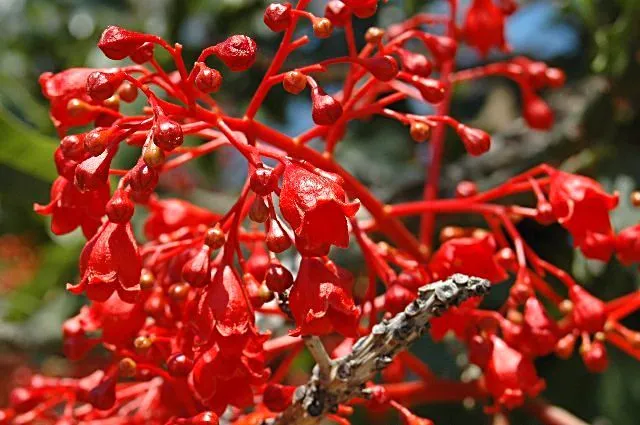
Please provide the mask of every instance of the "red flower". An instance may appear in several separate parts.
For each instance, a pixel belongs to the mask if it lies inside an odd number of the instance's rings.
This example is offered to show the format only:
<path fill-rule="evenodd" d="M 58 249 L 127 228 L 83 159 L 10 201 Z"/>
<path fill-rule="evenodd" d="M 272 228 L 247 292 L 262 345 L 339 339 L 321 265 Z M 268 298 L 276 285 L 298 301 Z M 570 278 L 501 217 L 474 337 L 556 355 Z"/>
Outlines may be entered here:
<path fill-rule="evenodd" d="M 508 320 L 504 320 L 501 324 L 504 338 L 508 344 L 519 349 L 522 353 L 532 357 L 543 356 L 552 353 L 555 349 L 559 333 L 558 327 L 554 321 L 550 319 L 543 306 L 536 297 L 531 297 L 525 302 L 524 319 L 523 325 L 519 326 L 514 324 Z"/>
<path fill-rule="evenodd" d="M 569 296 L 573 304 L 572 316 L 575 324 L 578 329 L 589 333 L 595 333 L 602 330 L 606 320 L 605 305 L 602 301 L 595 297 L 578 285 L 573 285 L 569 290 Z"/>
<path fill-rule="evenodd" d="M 505 21 L 504 12 L 494 4 L 492 0 L 473 0 L 466 17 L 463 30 L 467 43 L 478 50 L 484 57 L 492 47 L 497 47 L 504 51 L 507 50 L 504 31 Z"/>
<path fill-rule="evenodd" d="M 40 215 L 52 215 L 51 230 L 56 236 L 68 233 L 80 226 L 86 238 L 93 236 L 101 223 L 101 218 L 105 212 L 105 206 L 109 198 L 109 185 L 105 184 L 92 191 L 81 193 L 75 185 L 63 177 L 58 177 L 53 183 L 50 194 L 51 202 L 46 205 L 34 204 L 34 211 Z"/>
<path fill-rule="evenodd" d="M 336 175 L 319 170 L 310 171 L 298 163 L 289 162 L 285 169 L 280 197 L 280 208 L 284 217 L 293 228 L 297 237 L 296 245 L 301 252 L 306 255 L 326 255 L 331 245 L 347 248 L 349 242 L 349 230 L 347 218 L 353 217 L 359 208 L 359 202 L 348 203 L 341 179 Z"/>
<path fill-rule="evenodd" d="M 183 200 L 170 198 L 163 200 L 150 202 L 151 213 L 145 222 L 144 229 L 145 236 L 150 240 L 157 239 L 162 233 L 170 233 L 184 227 L 194 227 L 203 224 L 208 225 L 212 224 L 219 219 L 219 215 Z"/>
<path fill-rule="evenodd" d="M 640 262 L 640 223 L 622 230 L 616 237 L 615 244 L 617 257 L 622 264 L 626 265 L 630 265 L 633 263 Z"/>
<path fill-rule="evenodd" d="M 614 239 L 613 232 L 609 217 L 609 211 L 615 208 L 618 202 L 618 194 L 607 194 L 597 182 L 589 178 L 558 171 L 551 176 L 549 198 L 558 221 L 570 232 L 574 239 L 574 245 L 580 248 L 586 257 L 604 261 L 608 261 L 614 249 Z"/>
<path fill-rule="evenodd" d="M 236 271 L 230 266 L 226 266 L 216 269 L 213 273 L 212 282 L 198 302 L 197 311 L 197 325 L 204 338 L 208 339 L 214 329 L 223 337 L 234 337 L 239 338 L 239 344 L 243 344 L 253 324 L 251 310 L 243 289 L 241 280 Z"/>
<path fill-rule="evenodd" d="M 481 300 L 478 297 L 464 302 L 458 307 L 453 307 L 445 311 L 441 316 L 432 318 L 431 323 L 430 332 L 431 336 L 434 341 L 440 341 L 446 336 L 449 331 L 452 331 L 456 337 L 462 340 L 466 340 L 469 336 L 469 331 L 470 327 L 475 321 L 472 311 L 479 306 Z"/>
<path fill-rule="evenodd" d="M 498 263 L 494 258 L 494 254 L 496 250 L 496 244 L 492 235 L 488 234 L 480 238 L 472 237 L 464 237 L 451 239 L 443 243 L 440 247 L 434 254 L 429 264 L 429 269 L 435 279 L 443 279 L 455 273 L 462 273 L 487 279 L 494 283 L 502 281 L 508 277 L 507 273 Z"/>
<path fill-rule="evenodd" d="M 484 375 L 487 389 L 495 399 L 497 405 L 512 409 L 521 405 L 524 401 L 525 396 L 535 397 L 544 389 L 545 383 L 538 377 L 533 363 L 519 352 L 510 347 L 501 339 L 495 335 L 491 337 L 492 346 L 490 358 L 484 370 Z"/>
<path fill-rule="evenodd" d="M 43 94 L 50 102 L 50 116 L 56 128 L 62 131 L 69 127 L 85 125 L 91 122 L 98 116 L 98 112 L 88 110 L 79 114 L 73 114 L 68 111 L 67 106 L 71 99 L 76 99 L 90 104 L 94 103 L 88 94 L 86 89 L 88 76 L 98 70 L 90 68 L 71 68 L 56 74 L 45 73 L 40 76 L 39 81 Z"/>
<path fill-rule="evenodd" d="M 265 336 L 258 335 L 249 341 L 243 349 L 240 355 L 227 353 L 216 344 L 200 356 L 196 361 L 190 376 L 190 384 L 203 404 L 220 414 L 230 405 L 243 408 L 253 405 L 253 392 L 251 386 L 263 385 L 269 374 L 269 370 L 264 368 L 265 357 L 261 347 Z"/>
<path fill-rule="evenodd" d="M 139 291 L 139 282 L 141 271 L 141 261 L 138 251 L 138 247 L 132 232 L 130 223 L 115 223 L 107 222 L 102 227 L 84 247 L 80 257 L 80 267 L 81 281 L 76 285 L 68 284 L 67 289 L 76 294 L 86 291 L 86 296 L 95 301 L 106 301 L 116 290 L 121 300 L 127 302 L 134 302 Z"/>
<path fill-rule="evenodd" d="M 415 291 L 412 291 L 399 284 L 392 284 L 387 290 L 384 295 L 384 302 L 385 310 L 393 314 L 396 314 L 404 310 L 406 306 L 416 299 L 417 295 Z"/>
<path fill-rule="evenodd" d="M 360 310 L 354 305 L 352 295 L 353 277 L 345 270 L 340 268 L 329 261 L 325 262 L 318 258 L 303 257 L 296 280 L 291 290 L 289 299 L 291 310 L 296 322 L 297 328 L 290 333 L 294 335 L 323 335 L 336 331 L 345 336 L 356 337 Z"/>

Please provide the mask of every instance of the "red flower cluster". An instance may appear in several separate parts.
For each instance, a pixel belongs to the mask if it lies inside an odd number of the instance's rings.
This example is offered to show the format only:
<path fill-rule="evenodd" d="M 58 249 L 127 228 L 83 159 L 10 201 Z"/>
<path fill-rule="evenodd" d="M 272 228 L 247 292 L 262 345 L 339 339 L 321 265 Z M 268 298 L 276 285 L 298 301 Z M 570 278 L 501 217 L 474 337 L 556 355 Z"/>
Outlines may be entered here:
<path fill-rule="evenodd" d="M 437 199 L 445 126 L 453 127 L 471 156 L 484 154 L 491 146 L 490 135 L 448 116 L 448 100 L 455 84 L 494 74 L 515 80 L 523 92 L 523 116 L 531 128 L 545 130 L 553 124 L 553 113 L 535 91 L 563 85 L 563 72 L 523 57 L 460 72 L 454 69 L 458 42 L 465 41 L 484 55 L 493 47 L 507 50 L 503 25 L 516 6 L 511 0 L 474 0 L 460 29 L 453 15 L 417 15 L 388 29 L 370 28 L 365 35 L 366 46 L 357 52 L 352 19 L 371 17 L 380 6 L 376 0 L 331 0 L 320 17 L 305 9 L 310 1 L 268 5 L 263 20 L 270 30 L 284 33 L 284 40 L 242 117 L 229 116 L 212 96 L 224 88 L 223 73 L 244 71 L 256 64 L 257 42 L 245 35 L 235 35 L 203 50 L 193 67 L 186 66 L 180 47 L 155 36 L 112 26 L 104 31 L 97 45 L 111 60 L 131 59 L 136 65 L 106 70 L 76 68 L 40 77 L 43 92 L 51 103 L 51 116 L 62 139 L 54 157 L 59 176 L 52 186 L 50 204 L 34 206 L 38 213 L 52 216 L 51 232 L 62 235 L 80 227 L 88 240 L 79 259 L 80 279 L 67 289 L 88 296 L 90 303 L 63 325 L 64 351 L 71 360 L 83 360 L 99 344 L 111 354 L 98 371 L 82 379 L 54 379 L 35 375 L 12 394 L 9 407 L 0 411 L 0 424 L 51 423 L 195 425 L 216 424 L 225 410 L 230 423 L 254 425 L 288 408 L 294 400 L 288 372 L 305 340 L 337 344 L 334 355 L 347 355 L 357 336 L 369 334 L 376 323 L 407 308 L 423 284 L 460 273 L 482 277 L 497 285 L 509 285 L 508 295 L 498 311 L 483 309 L 479 298 L 471 299 L 432 320 L 431 337 L 438 342 L 451 332 L 467 347 L 470 360 L 482 370 L 482 377 L 470 383 L 442 380 L 413 354 L 399 353 L 377 383 L 366 383 L 371 411 L 396 408 L 407 425 L 427 425 L 433 422 L 412 413 L 405 405 L 438 399 L 441 387 L 449 400 L 490 399 L 493 410 L 518 408 L 528 397 L 536 397 L 546 384 L 538 377 L 533 360 L 542 356 L 570 357 L 579 341 L 581 356 L 588 370 L 599 373 L 608 365 L 605 341 L 639 358 L 640 335 L 619 322 L 640 307 L 639 292 L 605 302 L 586 291 L 565 272 L 540 258 L 519 234 L 515 223 L 530 219 L 544 225 L 559 223 L 586 257 L 606 261 L 615 253 L 623 265 L 640 261 L 639 225 L 616 232 L 608 216 L 618 201 L 593 180 L 542 165 L 483 193 L 471 182 L 461 182 L 454 199 Z M 424 200 L 384 205 L 365 186 L 338 164 L 333 153 L 352 121 L 381 115 L 408 126 L 411 139 L 431 143 L 433 162 L 429 167 Z M 246 159 L 250 169 L 236 202 L 226 211 L 213 212 L 178 198 L 159 199 L 156 190 L 160 176 L 229 144 Z M 308 85 L 314 127 L 292 139 L 255 118 L 268 92 L 280 84 L 290 95 L 302 95 Z M 316 38 L 329 38 L 334 31 L 344 31 L 350 54 L 283 71 L 287 56 L 309 41 L 308 37 L 294 39 L 295 28 L 309 24 Z M 434 248 L 434 214 L 475 214 L 487 220 L 486 228 L 445 227 Z M 347 248 L 357 245 L 366 265 L 365 276 L 355 275 L 331 261 L 332 247 Z M 340 63 L 352 67 L 340 90 L 328 95 L 312 76 Z M 129 170 L 114 170 L 110 164 L 124 143 L 140 149 L 140 157 Z M 439 105 L 437 115 L 414 115 L 393 107 L 406 98 Z M 175 72 L 156 69 L 155 48 L 166 50 L 176 66 Z M 147 106 L 137 114 L 125 115 L 119 105 L 143 95 Z M 421 237 L 415 237 L 400 217 L 422 215 Z M 422 31 L 423 24 L 448 23 L 445 36 Z M 146 210 L 143 234 L 137 240 L 131 220 Z M 344 424 L 352 408 L 340 405 L 330 418 Z M 508 201 L 516 194 L 530 193 L 530 205 L 515 205 Z M 325 141 L 322 153 L 306 144 L 315 138 Z M 199 145 L 183 144 L 186 135 L 203 140 Z M 410 371 L 425 382 L 404 382 Z M 216 60 L 225 65 L 219 71 L 204 62 Z M 76 128 L 94 123 L 95 129 L 82 133 Z M 549 285 L 548 278 L 564 283 L 563 289 Z M 425 49 L 412 51 L 417 40 Z"/>

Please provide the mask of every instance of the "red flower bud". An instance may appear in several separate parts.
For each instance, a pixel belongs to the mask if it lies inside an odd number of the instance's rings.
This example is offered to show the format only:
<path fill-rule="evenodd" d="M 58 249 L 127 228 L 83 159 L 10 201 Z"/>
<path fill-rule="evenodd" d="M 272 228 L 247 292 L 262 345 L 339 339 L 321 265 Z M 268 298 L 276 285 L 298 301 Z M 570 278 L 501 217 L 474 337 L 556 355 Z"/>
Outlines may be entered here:
<path fill-rule="evenodd" d="M 273 170 L 269 168 L 260 167 L 255 169 L 251 175 L 250 180 L 250 187 L 253 192 L 260 196 L 264 196 L 268 195 L 274 191 L 277 187 L 277 176 L 273 175 Z"/>
<path fill-rule="evenodd" d="M 430 76 L 432 72 L 432 64 L 425 55 L 413 52 L 403 49 L 398 49 L 397 51 L 400 56 L 402 64 L 404 70 L 419 77 L 426 78 Z"/>
<path fill-rule="evenodd" d="M 205 411 L 198 414 L 184 421 L 179 420 L 178 423 L 180 425 L 219 425 L 219 417 L 213 412 L 209 411 Z"/>
<path fill-rule="evenodd" d="M 208 245 L 204 244 L 192 258 L 183 265 L 182 272 L 182 276 L 183 280 L 195 287 L 204 287 L 209 283 L 210 273 L 210 248 Z"/>
<path fill-rule="evenodd" d="M 553 126 L 554 120 L 554 116 L 553 112 L 546 102 L 532 92 L 529 93 L 525 92 L 523 102 L 523 116 L 528 125 L 533 129 L 540 130 L 548 130 Z"/>
<path fill-rule="evenodd" d="M 122 190 L 116 190 L 111 200 L 107 203 L 106 210 L 107 215 L 110 221 L 114 223 L 125 223 L 129 221 L 133 215 L 134 211 L 134 205 L 129 198 L 128 194 Z"/>
<path fill-rule="evenodd" d="M 84 135 L 84 150 L 93 156 L 97 156 L 103 153 L 111 140 L 111 138 L 115 131 L 113 128 L 95 128 Z"/>
<path fill-rule="evenodd" d="M 86 400 L 94 407 L 99 410 L 107 410 L 113 407 L 116 401 L 116 393 L 115 389 L 117 380 L 115 375 L 113 376 L 105 376 L 97 386 L 90 390 Z"/>
<path fill-rule="evenodd" d="M 214 54 L 221 60 L 233 71 L 244 71 L 251 67 L 255 62 L 257 50 L 257 46 L 254 40 L 247 36 L 243 35 L 233 35 L 222 42 L 217 44 L 214 49 Z"/>
<path fill-rule="evenodd" d="M 570 358 L 574 350 L 576 339 L 575 335 L 571 334 L 564 335 L 564 337 L 557 341 L 554 351 L 557 356 L 562 359 L 566 359 Z"/>
<path fill-rule="evenodd" d="M 115 94 L 117 89 L 124 80 L 125 74 L 120 71 L 113 73 L 109 72 L 95 71 L 88 76 L 86 85 L 87 89 L 87 92 L 92 99 L 96 101 L 101 102 L 106 100 Z"/>
<path fill-rule="evenodd" d="M 129 172 L 129 183 L 132 190 L 138 195 L 150 194 L 155 188 L 158 182 L 159 176 L 156 170 L 146 165 L 143 161 L 139 161 Z"/>
<path fill-rule="evenodd" d="M 324 16 L 331 21 L 332 25 L 336 27 L 343 27 L 347 25 L 351 17 L 351 11 L 342 1 L 338 0 L 332 0 L 327 3 L 325 8 L 325 12 Z"/>
<path fill-rule="evenodd" d="M 456 196 L 460 198 L 466 198 L 474 196 L 478 193 L 478 188 L 475 182 L 470 181 L 466 180 L 463 180 L 456 185 Z"/>
<path fill-rule="evenodd" d="M 265 249 L 263 243 L 254 244 L 252 252 L 245 264 L 245 272 L 250 274 L 255 277 L 259 281 L 265 280 L 264 279 L 267 271 L 270 265 L 270 258 Z"/>
<path fill-rule="evenodd" d="M 181 125 L 174 121 L 169 119 L 165 116 L 157 116 L 156 122 L 153 128 L 153 141 L 157 146 L 166 151 L 171 151 L 177 147 L 182 145 L 184 141 L 183 131 Z"/>
<path fill-rule="evenodd" d="M 312 89 L 311 93 L 312 107 L 312 120 L 318 125 L 331 125 L 338 121 L 338 119 L 342 116 L 343 110 L 341 104 L 331 96 L 325 93 L 320 87 L 317 86 Z"/>
<path fill-rule="evenodd" d="M 463 143 L 468 153 L 473 156 L 479 156 L 489 151 L 491 144 L 491 138 L 489 134 L 479 129 L 470 127 L 460 123 L 456 127 L 456 131 Z"/>
<path fill-rule="evenodd" d="M 591 343 L 588 348 L 581 350 L 581 355 L 584 363 L 588 370 L 593 373 L 600 373 L 606 370 L 609 362 L 607 352 L 604 344 L 600 341 L 595 340 Z"/>
<path fill-rule="evenodd" d="M 129 56 L 144 43 L 148 41 L 153 41 L 153 36 L 147 34 L 131 31 L 115 26 L 109 26 L 103 32 L 98 43 L 98 46 L 108 58 L 115 60 L 120 60 Z"/>
<path fill-rule="evenodd" d="M 291 22 L 291 3 L 271 3 L 266 9 L 264 13 L 263 20 L 268 28 L 275 32 L 281 32 L 286 30 L 289 26 Z"/>
<path fill-rule="evenodd" d="M 444 98 L 445 94 L 445 86 L 438 80 L 427 78 L 422 78 L 416 75 L 414 75 L 411 80 L 411 83 L 419 90 L 421 95 L 424 100 L 430 103 L 437 103 L 441 102 Z"/>
<path fill-rule="evenodd" d="M 564 85 L 566 78 L 565 72 L 557 68 L 549 68 L 545 71 L 545 75 L 547 83 L 550 87 L 555 88 L 561 87 Z"/>
<path fill-rule="evenodd" d="M 283 412 L 292 402 L 293 393 L 295 392 L 296 387 L 292 386 L 288 386 L 272 383 L 265 388 L 263 395 L 263 402 L 268 409 L 274 412 Z"/>
<path fill-rule="evenodd" d="M 265 277 L 265 283 L 267 287 L 271 290 L 275 292 L 283 292 L 287 289 L 292 286 L 293 282 L 293 277 L 290 271 L 279 263 L 272 262 L 266 272 Z"/>
<path fill-rule="evenodd" d="M 592 295 L 580 286 L 576 284 L 569 289 L 569 296 L 574 305 L 572 312 L 573 319 L 575 324 L 578 329 L 589 333 L 594 333 L 602 331 L 606 320 L 605 305 L 602 301 Z"/>
<path fill-rule="evenodd" d="M 221 85 L 223 80 L 222 76 L 219 71 L 208 67 L 202 67 L 198 73 L 195 79 L 195 84 L 197 89 L 205 93 L 213 93 L 218 91 Z"/>
<path fill-rule="evenodd" d="M 83 159 L 83 154 L 85 153 L 84 146 L 84 142 L 85 134 L 80 134 L 78 135 L 69 135 L 64 137 L 60 142 L 60 148 L 65 158 L 69 159 L 78 160 Z"/>
<path fill-rule="evenodd" d="M 463 28 L 463 32 L 467 43 L 476 48 L 482 56 L 486 56 L 488 52 L 492 47 L 496 47 L 505 50 L 506 46 L 504 30 L 505 24 L 505 14 L 500 8 L 496 6 L 493 0 L 473 0 L 467 14 Z"/>
<path fill-rule="evenodd" d="M 615 242 L 616 254 L 620 262 L 625 265 L 630 265 L 637 262 L 640 262 L 640 225 L 636 224 L 621 231 L 616 237 Z"/>
<path fill-rule="evenodd" d="M 185 377 L 192 371 L 194 361 L 182 353 L 173 353 L 167 360 L 167 368 L 170 374 L 175 377 Z"/>
<path fill-rule="evenodd" d="M 416 293 L 401 285 L 395 284 L 389 287 L 385 293 L 384 298 L 384 304 L 385 310 L 393 314 L 396 314 L 404 310 L 406 306 L 416 299 Z"/>
<path fill-rule="evenodd" d="M 388 55 L 383 56 L 379 56 L 363 59 L 362 65 L 377 79 L 381 81 L 386 82 L 393 80 L 397 75 L 399 71 L 398 65 L 395 59 Z"/>
<path fill-rule="evenodd" d="M 151 42 L 146 42 L 132 52 L 130 56 L 132 61 L 137 64 L 143 64 L 149 62 L 153 58 L 154 50 L 155 45 Z"/>
<path fill-rule="evenodd" d="M 279 253 L 284 251 L 288 249 L 291 245 L 291 240 L 287 234 L 283 229 L 277 219 L 273 218 L 267 222 L 267 233 L 265 241 L 267 246 L 269 250 L 275 253 Z"/>

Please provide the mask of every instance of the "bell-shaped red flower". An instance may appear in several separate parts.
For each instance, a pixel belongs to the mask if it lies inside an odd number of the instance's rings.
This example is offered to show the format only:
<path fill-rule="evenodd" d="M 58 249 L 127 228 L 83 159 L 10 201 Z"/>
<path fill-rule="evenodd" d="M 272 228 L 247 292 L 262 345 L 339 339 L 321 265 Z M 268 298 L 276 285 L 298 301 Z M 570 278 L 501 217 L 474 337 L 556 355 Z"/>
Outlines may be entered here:
<path fill-rule="evenodd" d="M 40 215 L 52 215 L 51 230 L 56 236 L 68 233 L 80 226 L 86 238 L 93 236 L 101 223 L 101 218 L 105 212 L 105 206 L 109 198 L 109 187 L 106 183 L 95 190 L 83 193 L 78 190 L 73 183 L 62 177 L 58 177 L 53 183 L 50 194 L 51 202 L 46 205 L 34 204 L 34 211 Z"/>
<path fill-rule="evenodd" d="M 511 346 L 516 348 L 524 354 L 530 357 L 534 357 L 543 356 L 551 353 L 555 350 L 559 337 L 559 331 L 556 323 L 549 317 L 542 304 L 536 297 L 531 297 L 526 300 L 522 325 L 517 325 L 507 320 L 503 320 L 501 324 L 504 339 Z"/>
<path fill-rule="evenodd" d="M 238 274 L 232 267 L 227 265 L 216 269 L 212 272 L 212 281 L 199 301 L 197 308 L 197 325 L 204 338 L 208 339 L 214 329 L 224 338 L 229 337 L 236 337 L 242 340 L 248 333 L 253 324 L 249 303 L 242 286 L 242 282 Z"/>
<path fill-rule="evenodd" d="M 622 230 L 616 237 L 615 244 L 616 254 L 620 262 L 625 265 L 630 265 L 634 263 L 640 262 L 640 223 Z"/>
<path fill-rule="evenodd" d="M 526 396 L 535 397 L 544 389 L 546 383 L 538 377 L 532 361 L 506 344 L 502 339 L 495 335 L 491 337 L 492 347 L 490 358 L 484 369 L 484 376 L 487 389 L 495 399 L 496 405 L 511 409 L 519 406 L 523 403 Z"/>
<path fill-rule="evenodd" d="M 158 201 L 152 200 L 149 204 L 151 212 L 144 225 L 144 232 L 146 237 L 150 240 L 157 239 L 162 233 L 170 233 L 184 227 L 195 227 L 202 224 L 206 225 L 210 225 L 217 221 L 220 216 L 210 211 L 192 204 L 186 201 L 179 199 L 170 198 Z"/>
<path fill-rule="evenodd" d="M 331 245 L 347 248 L 349 243 L 349 225 L 347 219 L 354 216 L 360 206 L 358 202 L 348 203 L 341 178 L 333 174 L 318 170 L 311 171 L 298 163 L 289 162 L 285 168 L 280 196 L 280 207 L 282 214 L 286 220 L 294 229 L 296 236 L 296 246 L 304 255 L 326 255 Z"/>
<path fill-rule="evenodd" d="M 69 100 L 75 99 L 88 104 L 94 103 L 86 91 L 87 79 L 97 69 L 87 68 L 71 68 L 56 74 L 45 73 L 40 76 L 39 81 L 43 94 L 50 102 L 50 116 L 56 128 L 62 131 L 69 127 L 86 125 L 95 119 L 99 113 L 89 109 L 80 113 L 71 113 L 68 109 Z"/>
<path fill-rule="evenodd" d="M 244 408 L 253 405 L 253 395 L 252 386 L 263 385 L 270 372 L 264 366 L 265 358 L 261 347 L 265 336 L 257 335 L 249 340 L 239 355 L 235 353 L 228 353 L 216 344 L 199 356 L 196 360 L 189 379 L 190 384 L 200 401 L 215 412 L 221 414 L 228 405 Z"/>
<path fill-rule="evenodd" d="M 463 32 L 467 43 L 479 51 L 481 55 L 486 56 L 489 51 L 492 47 L 496 47 L 504 51 L 508 49 L 505 40 L 505 19 L 504 12 L 494 4 L 493 0 L 473 0 L 466 17 L 463 28 Z"/>
<path fill-rule="evenodd" d="M 487 279 L 494 283 L 502 281 L 508 277 L 507 273 L 499 264 L 494 257 L 496 249 L 496 244 L 492 235 L 488 234 L 481 237 L 466 237 L 451 239 L 443 243 L 440 247 L 434 254 L 429 264 L 429 269 L 435 279 L 443 279 L 455 273 L 462 273 Z"/>
<path fill-rule="evenodd" d="M 573 304 L 572 317 L 575 324 L 578 329 L 589 333 L 595 333 L 603 330 L 606 319 L 605 304 L 599 299 L 592 295 L 580 286 L 576 284 L 569 289 L 569 296 Z"/>
<path fill-rule="evenodd" d="M 549 195 L 549 199 L 559 223 L 569 231 L 574 239 L 574 245 L 580 248 L 584 255 L 590 258 L 608 261 L 614 249 L 614 237 L 609 215 L 609 211 L 615 208 L 618 202 L 618 194 L 607 194 L 597 182 L 586 177 L 558 171 L 551 176 Z"/>
<path fill-rule="evenodd" d="M 360 312 L 354 303 L 352 295 L 353 279 L 347 271 L 333 264 L 314 257 L 303 257 L 298 273 L 289 297 L 290 308 L 296 322 L 297 328 L 290 333 L 296 335 L 323 335 L 336 331 L 344 336 L 357 336 L 358 321 Z"/>
<path fill-rule="evenodd" d="M 233 71 L 244 71 L 251 67 L 255 62 L 257 51 L 257 46 L 255 41 L 251 38 L 245 35 L 234 35 L 229 37 L 225 40 L 215 45 L 213 53 L 221 60 Z"/>
<path fill-rule="evenodd" d="M 124 302 L 134 302 L 140 290 L 139 283 L 142 266 L 137 243 L 132 232 L 130 223 L 116 223 L 106 222 L 85 246 L 82 251 L 80 258 L 80 267 L 81 281 L 76 285 L 68 284 L 67 289 L 76 294 L 86 292 L 87 297 L 95 301 L 106 301 L 115 291 Z"/>

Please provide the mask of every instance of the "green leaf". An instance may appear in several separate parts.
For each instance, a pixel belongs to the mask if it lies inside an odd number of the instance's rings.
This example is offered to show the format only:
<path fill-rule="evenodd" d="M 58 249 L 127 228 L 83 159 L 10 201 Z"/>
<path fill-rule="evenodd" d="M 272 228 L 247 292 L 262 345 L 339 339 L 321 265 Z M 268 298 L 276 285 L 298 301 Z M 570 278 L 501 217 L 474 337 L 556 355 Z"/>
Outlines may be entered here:
<path fill-rule="evenodd" d="M 0 156 L 1 163 L 32 176 L 47 181 L 53 181 L 57 175 L 53 159 L 56 143 L 55 139 L 40 134 L 24 125 L 7 111 L 0 107 Z"/>

